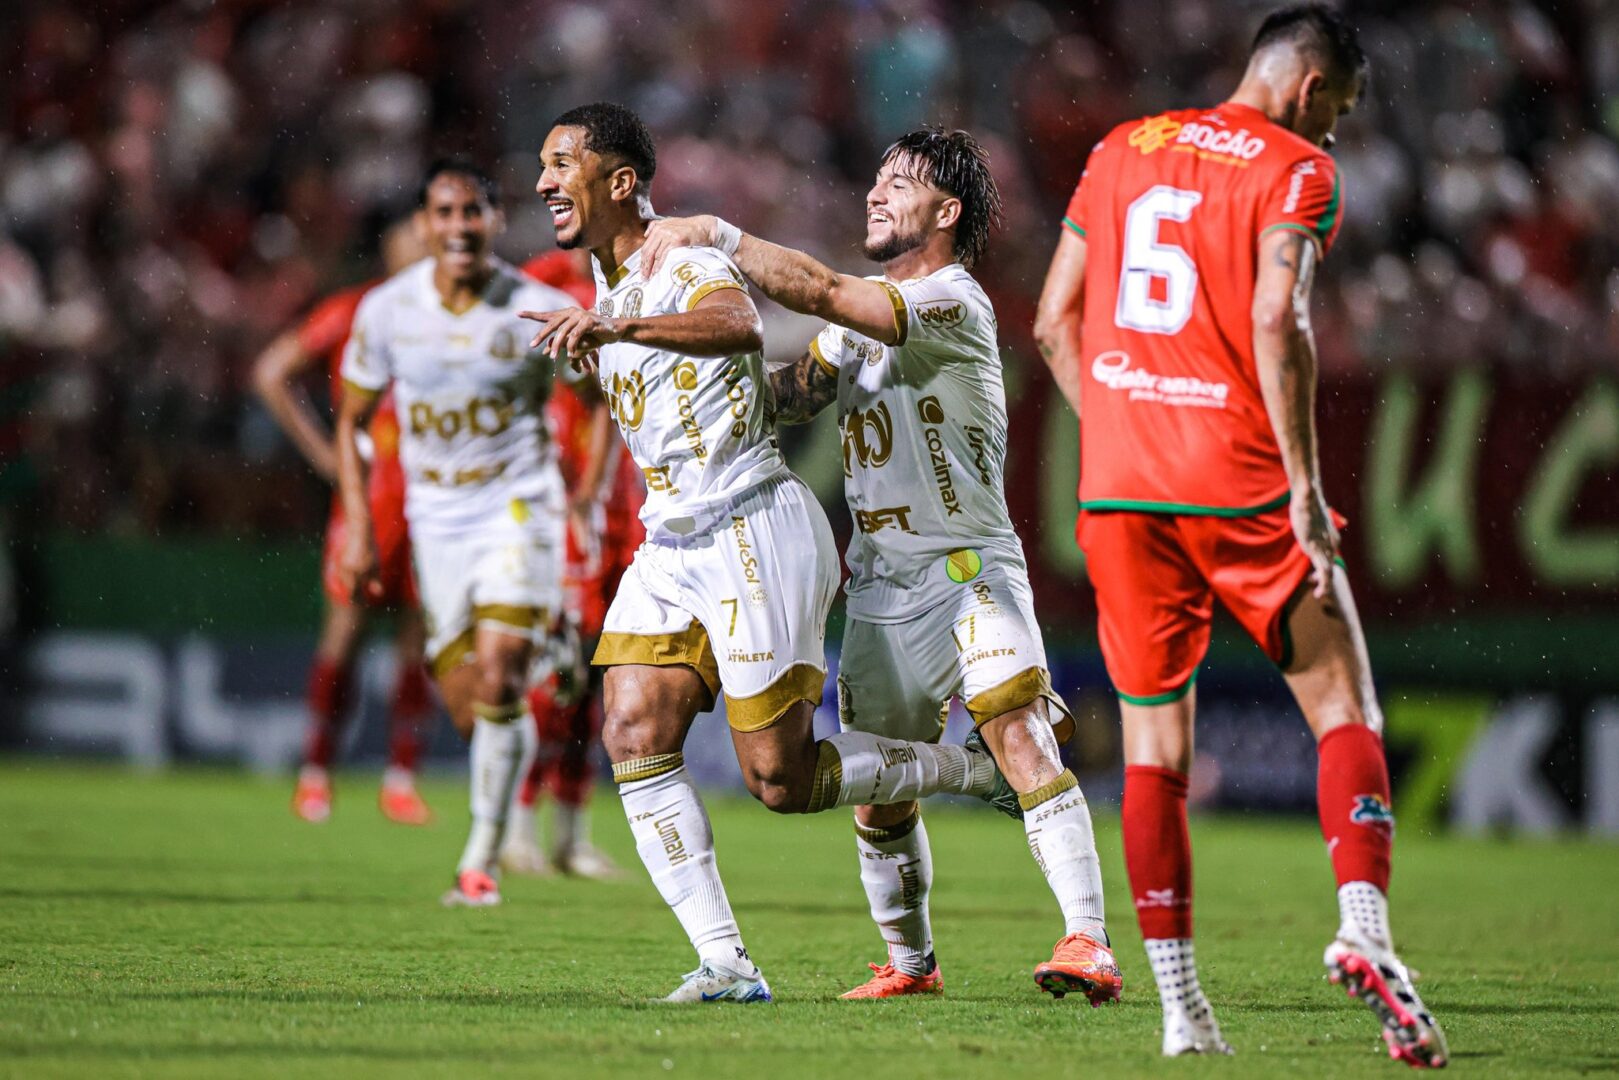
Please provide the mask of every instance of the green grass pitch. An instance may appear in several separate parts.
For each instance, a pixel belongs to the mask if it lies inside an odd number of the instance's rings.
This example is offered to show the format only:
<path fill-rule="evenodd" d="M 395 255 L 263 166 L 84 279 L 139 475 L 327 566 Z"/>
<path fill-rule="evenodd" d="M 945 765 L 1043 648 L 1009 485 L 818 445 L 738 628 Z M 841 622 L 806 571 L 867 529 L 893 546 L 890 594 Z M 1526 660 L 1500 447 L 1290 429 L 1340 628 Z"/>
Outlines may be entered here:
<path fill-rule="evenodd" d="M 1039 994 L 1029 974 L 1061 931 L 1053 904 L 1015 823 L 992 813 L 945 807 L 928 815 L 936 862 L 935 933 L 948 993 L 942 998 L 853 1004 L 835 1000 L 882 951 L 864 908 L 846 815 L 782 819 L 745 800 L 713 800 L 721 865 L 745 935 L 779 998 L 773 1006 L 672 1007 L 651 1003 L 693 965 L 683 936 L 636 863 L 616 800 L 603 790 L 595 817 L 598 841 L 633 872 L 625 883 L 511 879 L 501 909 L 444 911 L 436 903 L 465 834 L 464 783 L 430 783 L 439 821 L 419 831 L 387 825 L 374 810 L 374 775 L 345 774 L 333 822 L 312 828 L 287 813 L 290 784 L 202 770 L 147 777 L 101 768 L 11 760 L 0 771 L 0 1075 L 458 1076 L 471 1075 L 910 1078 L 1094 1076 L 1401 1076 L 1384 1056 L 1369 1013 L 1323 982 L 1318 957 L 1336 922 L 1331 883 L 1318 835 L 1309 823 L 1233 817 L 1195 819 L 1201 971 L 1238 1057 L 1166 1062 L 1156 1057 L 1158 1008 L 1126 893 L 1116 818 L 1097 815 L 1112 931 L 1127 978 L 1124 1004 L 1096 1010 Z M 1619 858 L 1611 845 L 1474 841 L 1401 834 L 1396 850 L 1395 930 L 1452 1042 L 1454 1075 L 1608 1074 L 1619 1068 Z"/>

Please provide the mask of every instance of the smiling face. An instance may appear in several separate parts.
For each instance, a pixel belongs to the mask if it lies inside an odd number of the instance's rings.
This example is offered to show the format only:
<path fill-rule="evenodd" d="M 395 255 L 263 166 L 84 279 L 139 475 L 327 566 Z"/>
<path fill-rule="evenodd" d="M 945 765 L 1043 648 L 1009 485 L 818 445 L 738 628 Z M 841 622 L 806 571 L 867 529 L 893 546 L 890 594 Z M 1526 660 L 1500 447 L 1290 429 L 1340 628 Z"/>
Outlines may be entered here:
<path fill-rule="evenodd" d="M 866 198 L 867 233 L 863 247 L 866 256 L 876 262 L 886 263 L 924 245 L 939 226 L 941 211 L 952 198 L 921 179 L 922 172 L 908 155 L 896 154 L 884 162 Z"/>
<path fill-rule="evenodd" d="M 552 129 L 541 151 L 542 172 L 535 188 L 550 212 L 555 229 L 557 246 L 562 249 L 597 247 L 600 222 L 608 216 L 613 204 L 614 172 L 599 154 L 588 148 L 588 132 L 581 126 L 559 126 Z"/>
<path fill-rule="evenodd" d="M 480 185 L 473 177 L 453 172 L 445 172 L 434 178 L 427 188 L 421 214 L 430 253 L 436 261 L 439 272 L 453 282 L 462 283 L 477 280 L 487 268 L 491 243 L 500 230 L 503 220 L 499 210 L 491 204 Z"/>

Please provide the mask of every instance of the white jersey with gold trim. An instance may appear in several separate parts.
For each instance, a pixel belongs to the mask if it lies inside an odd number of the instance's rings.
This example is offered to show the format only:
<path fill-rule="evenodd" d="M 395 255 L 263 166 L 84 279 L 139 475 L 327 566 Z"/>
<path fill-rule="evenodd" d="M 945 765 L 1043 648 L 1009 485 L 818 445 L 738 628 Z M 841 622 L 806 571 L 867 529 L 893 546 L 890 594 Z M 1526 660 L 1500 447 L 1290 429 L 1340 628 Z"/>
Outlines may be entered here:
<path fill-rule="evenodd" d="M 630 343 L 614 343 L 599 349 L 599 378 L 611 411 L 646 482 L 647 498 L 640 515 L 651 540 L 677 538 L 707 532 L 723 521 L 730 507 L 764 482 L 788 472 L 767 413 L 768 387 L 763 356 L 757 352 L 727 357 L 695 357 Z M 687 312 L 712 291 L 747 288 L 731 260 L 716 248 L 696 247 L 674 250 L 649 282 L 640 274 L 640 250 L 631 256 L 610 281 L 594 261 L 598 313 L 610 317 L 652 316 Z"/>
<path fill-rule="evenodd" d="M 574 305 L 565 293 L 532 280 L 498 259 L 495 273 L 475 307 L 458 315 L 446 308 L 433 282 L 433 259 L 410 265 L 366 295 L 359 307 L 340 371 L 345 382 L 376 393 L 393 383 L 401 431 L 401 458 L 407 478 L 406 514 L 413 534 L 455 534 L 510 511 L 514 501 L 530 505 L 534 511 L 563 513 L 564 488 L 542 412 L 543 401 L 525 401 L 511 382 L 528 365 L 524 382 L 544 391 L 552 366 L 527 344 L 536 328 L 517 314 L 524 310 L 547 311 Z M 564 378 L 579 378 L 562 365 Z"/>
<path fill-rule="evenodd" d="M 847 588 L 849 614 L 872 623 L 900 623 L 945 600 L 992 563 L 1026 576 L 1025 556 L 1005 505 L 1003 479 L 1007 420 L 995 316 L 986 294 L 961 264 L 954 263 L 922 278 L 895 283 L 879 277 L 893 301 L 900 342 L 892 347 L 840 326 L 828 325 L 810 345 L 815 360 L 837 376 L 846 494 L 855 529 L 845 556 L 852 575 Z"/>

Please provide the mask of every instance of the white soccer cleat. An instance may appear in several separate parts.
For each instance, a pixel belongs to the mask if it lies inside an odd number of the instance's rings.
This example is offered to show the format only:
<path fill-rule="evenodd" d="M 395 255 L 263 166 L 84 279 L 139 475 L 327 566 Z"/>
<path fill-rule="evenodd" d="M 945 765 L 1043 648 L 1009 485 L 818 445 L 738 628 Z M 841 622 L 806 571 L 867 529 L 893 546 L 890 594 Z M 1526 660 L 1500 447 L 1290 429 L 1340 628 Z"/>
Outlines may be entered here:
<path fill-rule="evenodd" d="M 498 858 L 498 863 L 502 870 L 516 875 L 542 877 L 552 874 L 552 865 L 534 840 L 509 839 L 501 848 Z"/>
<path fill-rule="evenodd" d="M 1234 1054 L 1233 1050 L 1224 1040 L 1212 1011 L 1205 1000 L 1188 1010 L 1181 1010 L 1165 1015 L 1162 1050 L 1163 1056 L 1174 1057 L 1189 1054 Z"/>
<path fill-rule="evenodd" d="M 773 1002 L 773 997 L 769 987 L 761 973 L 756 968 L 751 975 L 745 975 L 720 966 L 704 963 L 701 967 L 685 976 L 681 985 L 662 1000 L 674 1003 L 696 1003 L 733 1002 L 743 1004 Z"/>
<path fill-rule="evenodd" d="M 564 874 L 600 881 L 618 880 L 625 876 L 613 860 L 589 842 L 579 842 L 569 851 L 559 851 L 553 856 L 552 865 Z"/>
<path fill-rule="evenodd" d="M 1416 992 L 1407 969 L 1392 950 L 1341 936 L 1326 947 L 1323 959 L 1331 982 L 1343 986 L 1349 996 L 1360 998 L 1377 1017 L 1391 1058 L 1417 1068 L 1441 1068 L 1448 1064 L 1448 1047 L 1443 1032 Z"/>

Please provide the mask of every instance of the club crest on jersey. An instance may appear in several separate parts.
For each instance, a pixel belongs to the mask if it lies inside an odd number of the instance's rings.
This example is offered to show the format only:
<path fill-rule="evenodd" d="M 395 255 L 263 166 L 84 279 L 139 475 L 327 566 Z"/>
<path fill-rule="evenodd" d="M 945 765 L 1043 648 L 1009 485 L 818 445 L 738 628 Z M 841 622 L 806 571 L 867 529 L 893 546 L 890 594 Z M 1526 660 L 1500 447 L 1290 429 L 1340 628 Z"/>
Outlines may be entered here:
<path fill-rule="evenodd" d="M 1354 806 L 1350 814 L 1351 823 L 1363 825 L 1386 825 L 1392 829 L 1395 820 L 1391 809 L 1381 797 L 1372 793 L 1354 796 Z"/>
<path fill-rule="evenodd" d="M 639 288 L 633 288 L 625 295 L 622 310 L 622 318 L 636 318 L 640 316 L 643 302 L 643 290 Z"/>
<path fill-rule="evenodd" d="M 518 353 L 516 336 L 511 329 L 503 328 L 496 332 L 491 340 L 489 351 L 491 357 L 502 360 L 512 360 L 517 358 Z"/>

